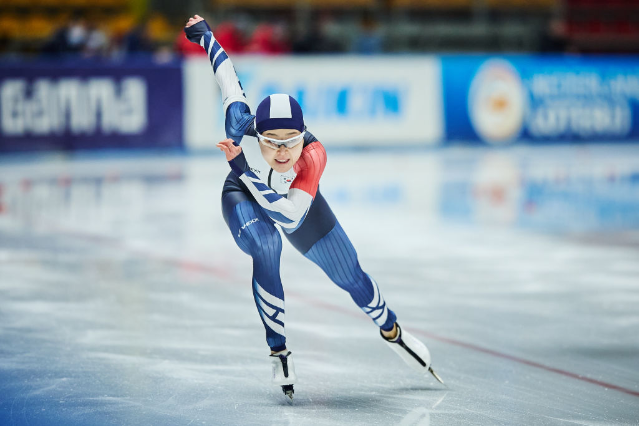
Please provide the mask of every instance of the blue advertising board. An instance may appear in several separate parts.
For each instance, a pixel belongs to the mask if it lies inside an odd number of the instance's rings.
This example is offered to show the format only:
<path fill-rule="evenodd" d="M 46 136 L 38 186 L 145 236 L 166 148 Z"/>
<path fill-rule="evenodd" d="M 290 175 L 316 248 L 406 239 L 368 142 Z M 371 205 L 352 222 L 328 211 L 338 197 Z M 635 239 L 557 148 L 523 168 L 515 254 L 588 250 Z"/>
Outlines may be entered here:
<path fill-rule="evenodd" d="M 519 140 L 537 143 L 572 142 L 638 141 L 638 56 L 546 56 L 518 55 L 500 56 L 443 56 L 442 61 L 443 92 L 446 140 L 504 145 Z"/>
<path fill-rule="evenodd" d="M 183 96 L 181 63 L 158 65 L 153 63 L 133 64 L 103 64 L 87 63 L 63 64 L 36 62 L 30 64 L 8 65 L 0 66 L 0 151 L 69 150 L 103 148 L 134 148 L 177 147 L 182 145 L 183 133 Z"/>

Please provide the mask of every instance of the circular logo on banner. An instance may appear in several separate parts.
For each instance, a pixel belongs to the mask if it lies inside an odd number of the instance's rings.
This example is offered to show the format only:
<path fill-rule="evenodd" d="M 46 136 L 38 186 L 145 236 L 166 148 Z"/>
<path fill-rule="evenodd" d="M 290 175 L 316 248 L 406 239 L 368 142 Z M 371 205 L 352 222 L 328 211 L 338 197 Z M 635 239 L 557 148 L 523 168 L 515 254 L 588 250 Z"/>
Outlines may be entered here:
<path fill-rule="evenodd" d="M 524 87 L 517 71 L 509 62 L 499 59 L 492 59 L 483 64 L 476 74 L 471 84 L 468 97 L 468 109 L 471 122 L 477 134 L 485 141 L 492 144 L 504 144 L 511 141 L 520 134 L 523 124 L 526 106 L 526 96 Z"/>

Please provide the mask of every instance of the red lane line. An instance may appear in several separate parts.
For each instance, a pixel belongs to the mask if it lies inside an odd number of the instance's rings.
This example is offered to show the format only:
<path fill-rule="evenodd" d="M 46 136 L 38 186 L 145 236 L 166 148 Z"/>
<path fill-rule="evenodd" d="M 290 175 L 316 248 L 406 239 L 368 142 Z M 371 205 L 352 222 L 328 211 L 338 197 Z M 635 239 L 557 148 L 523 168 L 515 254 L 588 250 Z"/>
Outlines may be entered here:
<path fill-rule="evenodd" d="M 616 385 L 582 376 L 571 372 L 552 367 L 522 358 L 514 356 L 458 340 L 445 337 L 421 330 L 407 327 L 409 331 L 439 341 L 512 361 L 550 372 L 555 373 L 578 380 L 638 397 L 640 392 Z M 231 279 L 234 277 L 224 268 L 214 267 L 199 262 L 186 259 L 161 256 L 138 249 L 133 249 L 126 246 L 123 241 L 115 238 L 75 232 L 68 230 L 63 230 L 64 234 L 74 237 L 89 239 L 105 245 L 117 245 L 123 248 L 127 248 L 131 251 L 148 259 L 167 263 L 180 268 L 196 270 L 224 279 Z M 287 290 L 286 295 L 323 309 L 334 311 L 356 318 L 370 320 L 365 314 L 355 310 L 346 309 L 330 303 L 319 301 L 294 291 Z"/>
<path fill-rule="evenodd" d="M 118 238 L 104 235 L 72 230 L 53 226 L 49 226 L 50 230 L 72 237 L 91 241 L 104 246 L 112 246 L 138 255 L 147 259 L 170 264 L 178 268 L 198 271 L 208 273 L 223 279 L 229 279 L 233 277 L 226 268 L 217 267 L 188 259 L 164 256 L 141 249 L 132 247 L 126 244 L 126 241 Z"/>
<path fill-rule="evenodd" d="M 553 367 L 548 366 L 532 361 L 475 345 L 457 340 L 432 334 L 418 329 L 408 328 L 409 331 L 429 337 L 436 340 L 466 348 L 487 354 L 506 359 L 530 366 L 559 374 L 579 380 L 626 393 L 638 397 L 639 392 L 616 385 L 593 379 L 570 372 Z"/>
<path fill-rule="evenodd" d="M 422 335 L 426 337 L 446 343 L 462 347 L 497 357 L 509 360 L 536 368 L 555 373 L 581 381 L 591 383 L 606 388 L 615 390 L 638 397 L 639 392 L 616 385 L 582 376 L 571 372 L 552 367 L 522 358 L 482 347 L 477 345 L 446 337 L 441 336 L 418 329 L 405 327 L 409 331 L 413 333 Z M 299 293 L 287 290 L 286 295 L 324 309 L 330 310 L 361 319 L 369 319 L 369 317 L 357 311 L 345 309 L 339 306 L 309 298 Z"/>

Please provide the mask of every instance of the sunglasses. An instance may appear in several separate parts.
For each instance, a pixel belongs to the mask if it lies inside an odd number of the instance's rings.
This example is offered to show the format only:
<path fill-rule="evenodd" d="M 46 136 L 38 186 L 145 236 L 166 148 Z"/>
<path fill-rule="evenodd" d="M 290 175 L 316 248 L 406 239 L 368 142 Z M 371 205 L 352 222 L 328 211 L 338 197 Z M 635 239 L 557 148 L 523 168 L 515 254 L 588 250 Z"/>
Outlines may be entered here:
<path fill-rule="evenodd" d="M 292 148 L 296 146 L 303 141 L 306 131 L 306 127 L 303 132 L 299 135 L 286 139 L 276 139 L 264 136 L 257 132 L 257 136 L 260 143 L 272 149 L 277 150 L 282 146 L 288 149 Z"/>

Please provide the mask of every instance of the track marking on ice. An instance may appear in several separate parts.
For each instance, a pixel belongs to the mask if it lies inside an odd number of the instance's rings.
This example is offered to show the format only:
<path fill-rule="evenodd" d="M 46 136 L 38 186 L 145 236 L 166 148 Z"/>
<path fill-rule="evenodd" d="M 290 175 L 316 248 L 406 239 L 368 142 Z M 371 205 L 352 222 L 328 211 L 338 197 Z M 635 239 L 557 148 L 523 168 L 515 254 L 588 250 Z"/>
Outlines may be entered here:
<path fill-rule="evenodd" d="M 516 362 L 536 368 L 555 373 L 578 380 L 598 385 L 605 388 L 615 390 L 638 397 L 639 392 L 616 385 L 593 379 L 574 373 L 539 363 L 486 348 L 473 344 L 435 334 L 411 327 L 402 326 L 413 333 L 419 334 L 432 339 L 480 352 L 497 357 L 510 360 Z M 357 318 L 369 320 L 370 319 L 356 311 L 352 311 L 332 304 L 315 300 L 307 297 L 297 292 L 287 291 L 287 295 L 308 303 L 317 307 L 334 311 Z"/>
<path fill-rule="evenodd" d="M 162 255 L 138 248 L 133 247 L 124 240 L 107 236 L 76 231 L 69 229 L 54 228 L 49 230 L 73 238 L 78 238 L 92 241 L 101 245 L 115 246 L 147 259 L 169 264 L 175 267 L 199 271 L 210 274 L 224 280 L 237 281 L 236 277 L 226 269 L 205 264 L 194 260 Z M 515 362 L 532 367 L 603 387 L 638 397 L 640 392 L 587 377 L 581 375 L 501 352 L 458 340 L 442 336 L 410 327 L 405 327 L 411 332 L 439 341 Z M 336 305 L 310 298 L 294 291 L 286 290 L 287 295 L 316 307 L 337 312 L 356 318 L 369 321 L 369 317 L 357 310 L 346 309 Z"/>

